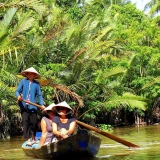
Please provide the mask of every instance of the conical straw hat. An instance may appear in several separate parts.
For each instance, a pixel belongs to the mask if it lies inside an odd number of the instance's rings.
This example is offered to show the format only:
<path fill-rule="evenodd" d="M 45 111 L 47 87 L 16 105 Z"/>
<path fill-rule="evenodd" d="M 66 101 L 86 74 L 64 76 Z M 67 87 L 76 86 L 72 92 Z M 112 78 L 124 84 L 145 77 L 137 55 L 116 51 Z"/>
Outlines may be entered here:
<path fill-rule="evenodd" d="M 32 67 L 31 67 L 27 69 L 22 72 L 21 73 L 22 76 L 27 77 L 27 73 L 30 72 L 35 73 L 35 78 L 34 76 L 35 79 L 40 78 L 40 74 Z"/>
<path fill-rule="evenodd" d="M 43 112 L 46 111 L 51 110 L 52 112 L 54 105 L 55 107 L 55 103 L 53 103 L 51 104 L 43 110 Z"/>
<path fill-rule="evenodd" d="M 73 109 L 64 101 L 62 102 L 57 104 L 53 107 L 61 107 L 59 106 L 67 108 L 71 110 Z"/>

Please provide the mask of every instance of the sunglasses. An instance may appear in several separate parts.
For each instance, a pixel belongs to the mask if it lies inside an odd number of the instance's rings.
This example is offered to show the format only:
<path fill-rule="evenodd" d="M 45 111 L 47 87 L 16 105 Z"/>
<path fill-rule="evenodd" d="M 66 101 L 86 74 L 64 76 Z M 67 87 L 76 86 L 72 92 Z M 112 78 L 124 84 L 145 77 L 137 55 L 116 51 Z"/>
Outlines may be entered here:
<path fill-rule="evenodd" d="M 36 73 L 31 72 L 27 72 L 27 75 L 34 75 Z"/>
<path fill-rule="evenodd" d="M 58 112 L 60 110 L 66 110 L 66 108 L 64 107 L 59 107 L 57 108 Z"/>

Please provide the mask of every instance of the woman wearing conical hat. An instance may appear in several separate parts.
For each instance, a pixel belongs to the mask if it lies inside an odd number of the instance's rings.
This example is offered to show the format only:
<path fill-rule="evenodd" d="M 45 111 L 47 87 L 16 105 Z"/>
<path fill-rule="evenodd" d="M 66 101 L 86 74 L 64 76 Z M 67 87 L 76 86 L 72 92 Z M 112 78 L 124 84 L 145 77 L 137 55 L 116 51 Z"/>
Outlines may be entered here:
<path fill-rule="evenodd" d="M 71 116 L 72 109 L 64 100 L 63 102 L 56 104 L 54 107 L 56 110 L 58 114 L 58 116 L 55 116 L 52 121 L 53 121 L 52 124 L 53 133 L 57 138 L 59 140 L 66 138 L 74 133 L 74 132 L 76 128 L 76 118 L 75 118 Z"/>
<path fill-rule="evenodd" d="M 49 143 L 51 143 L 54 136 L 52 130 L 52 120 L 55 115 L 56 117 L 56 113 L 57 114 L 55 109 L 53 107 L 56 105 L 53 103 L 51 104 L 43 110 L 43 116 L 41 120 L 41 127 L 42 133 L 40 141 L 40 146 L 47 145 Z"/>
<path fill-rule="evenodd" d="M 25 78 L 22 79 L 19 84 L 16 91 L 16 95 L 21 112 L 23 125 L 23 136 L 28 139 L 28 145 L 32 144 L 31 143 L 30 138 L 31 136 L 33 141 L 35 141 L 35 136 L 37 128 L 37 107 L 34 106 L 26 103 L 22 101 L 22 98 L 31 102 L 36 103 L 36 97 L 38 100 L 40 106 L 41 104 L 41 110 L 43 110 L 45 108 L 43 104 L 45 104 L 44 103 L 41 90 L 40 85 L 35 79 L 40 78 L 40 74 L 32 67 L 30 67 L 22 72 L 21 75 L 25 77 Z M 32 124 L 32 136 L 30 134 L 30 127 Z"/>

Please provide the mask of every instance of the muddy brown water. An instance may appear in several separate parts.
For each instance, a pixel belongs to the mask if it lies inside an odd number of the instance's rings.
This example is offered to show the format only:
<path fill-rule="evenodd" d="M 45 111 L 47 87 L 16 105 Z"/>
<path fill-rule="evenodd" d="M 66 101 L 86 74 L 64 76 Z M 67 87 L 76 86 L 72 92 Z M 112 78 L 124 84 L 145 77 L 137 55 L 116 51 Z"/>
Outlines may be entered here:
<path fill-rule="evenodd" d="M 113 132 L 111 134 L 126 140 L 130 142 L 139 146 L 141 147 L 139 148 L 130 148 L 124 145 L 98 134 L 97 135 L 102 138 L 102 141 L 100 149 L 96 157 L 88 158 L 87 157 L 79 158 L 77 156 L 77 160 L 160 160 L 160 124 L 157 125 L 143 126 L 136 127 L 138 126 L 131 127 L 115 128 Z M 7 140 L 0 140 L 0 160 L 29 160 L 27 159 L 34 160 L 39 160 L 39 159 L 31 157 L 26 156 L 22 149 L 21 150 L 21 146 L 24 141 L 24 139 L 20 136 L 14 136 Z"/>

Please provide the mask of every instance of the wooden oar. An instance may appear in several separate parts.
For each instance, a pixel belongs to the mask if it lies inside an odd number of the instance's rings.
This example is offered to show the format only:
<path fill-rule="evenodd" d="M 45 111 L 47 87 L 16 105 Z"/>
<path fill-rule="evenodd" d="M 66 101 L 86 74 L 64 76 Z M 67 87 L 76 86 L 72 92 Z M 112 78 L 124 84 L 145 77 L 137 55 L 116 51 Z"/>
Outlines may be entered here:
<path fill-rule="evenodd" d="M 87 129 L 92 130 L 104 136 L 109 138 L 122 144 L 129 147 L 139 148 L 139 146 L 125 140 L 120 138 L 108 133 L 97 128 L 87 124 L 80 121 L 76 120 L 77 124 L 78 124 L 86 128 Z M 32 102 L 31 102 L 27 100 L 21 100 L 27 103 L 37 107 L 37 108 L 41 109 L 41 106 Z"/>
<path fill-rule="evenodd" d="M 35 106 L 41 110 L 43 108 L 41 106 L 35 103 L 31 102 L 27 100 L 22 99 L 22 101 L 32 105 Z"/>
<path fill-rule="evenodd" d="M 109 138 L 122 144 L 129 147 L 139 148 L 139 146 L 125 140 L 115 136 L 99 129 L 95 127 L 89 125 L 80 121 L 76 120 L 77 124 L 79 124 L 81 126 L 85 127 L 87 129 L 92 130 L 104 136 Z"/>

